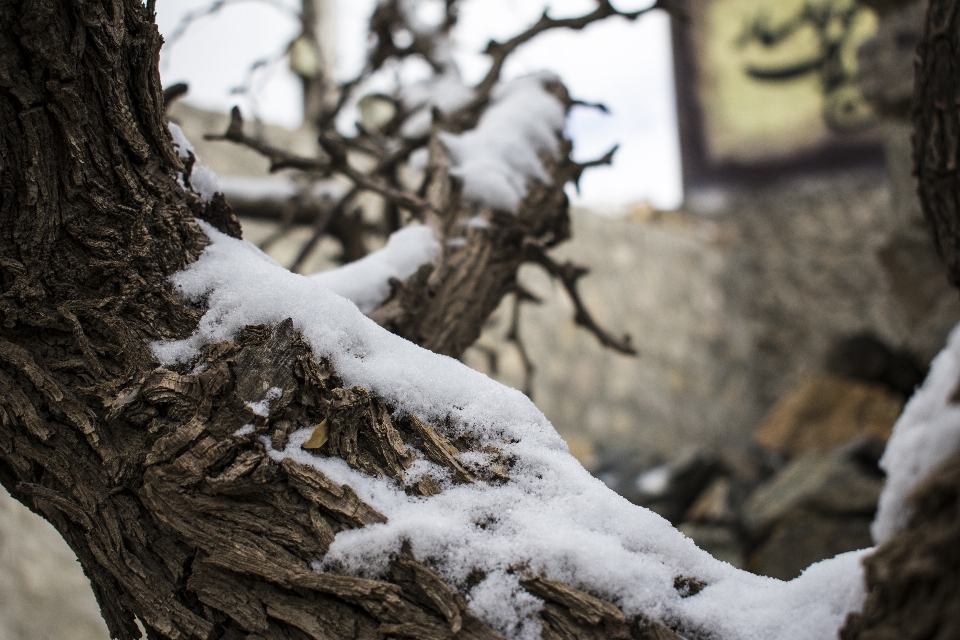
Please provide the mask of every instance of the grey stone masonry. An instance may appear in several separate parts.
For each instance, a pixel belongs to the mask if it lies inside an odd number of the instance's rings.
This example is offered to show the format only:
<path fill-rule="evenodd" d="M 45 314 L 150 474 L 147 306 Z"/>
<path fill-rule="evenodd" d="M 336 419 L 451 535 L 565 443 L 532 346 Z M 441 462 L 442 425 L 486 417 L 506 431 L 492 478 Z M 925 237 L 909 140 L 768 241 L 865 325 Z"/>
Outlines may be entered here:
<path fill-rule="evenodd" d="M 585 300 L 603 326 L 616 333 L 629 332 L 640 353 L 636 359 L 605 351 L 591 335 L 571 324 L 572 307 L 565 293 L 533 266 L 520 275 L 525 286 L 547 300 L 542 306 L 523 305 L 522 335 L 536 368 L 533 398 L 585 463 L 590 464 L 595 448 L 669 458 L 688 446 L 745 446 L 765 411 L 781 396 L 807 376 L 822 369 L 825 353 L 835 340 L 868 330 L 893 346 L 909 348 L 926 361 L 935 354 L 960 316 L 957 294 L 951 289 L 914 207 L 894 207 L 889 180 L 880 172 L 860 172 L 785 181 L 757 189 L 691 194 L 684 212 L 658 212 L 642 209 L 625 218 L 609 219 L 583 211 L 573 212 L 573 239 L 556 253 L 592 268 L 580 286 Z M 509 308 L 504 308 L 481 339 L 480 344 L 500 351 L 498 379 L 522 387 L 522 364 L 516 349 L 502 343 Z M 475 348 L 465 358 L 471 366 L 490 372 L 487 356 Z"/>

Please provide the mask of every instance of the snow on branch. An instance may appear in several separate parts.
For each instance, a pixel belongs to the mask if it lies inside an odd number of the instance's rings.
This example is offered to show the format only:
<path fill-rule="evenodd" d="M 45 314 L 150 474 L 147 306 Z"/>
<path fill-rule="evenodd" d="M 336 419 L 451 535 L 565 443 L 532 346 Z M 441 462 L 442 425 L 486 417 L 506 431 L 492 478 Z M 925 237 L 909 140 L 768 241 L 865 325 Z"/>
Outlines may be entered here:
<path fill-rule="evenodd" d="M 179 126 L 171 122 L 168 127 L 180 160 L 184 162 L 184 169 L 182 180 L 183 186 L 196 192 L 203 202 L 209 202 L 217 192 L 221 192 L 218 176 L 208 167 L 199 163 L 200 159 L 193 146 L 183 133 Z"/>
<path fill-rule="evenodd" d="M 910 498 L 914 488 L 937 467 L 960 450 L 960 324 L 951 334 L 947 345 L 932 363 L 930 372 L 923 384 L 912 396 L 895 426 L 880 464 L 887 475 L 886 485 L 880 498 L 876 518 L 871 528 L 875 544 L 882 545 L 906 528 L 913 514 Z"/>
<path fill-rule="evenodd" d="M 441 249 L 430 227 L 418 225 L 404 228 L 391 235 L 385 247 L 362 258 L 338 268 L 318 273 L 310 277 L 339 295 L 353 302 L 363 314 L 368 314 L 381 305 L 391 292 L 391 280 L 402 280 L 412 275 L 423 265 L 434 259 Z"/>
<path fill-rule="evenodd" d="M 327 289 L 318 281 L 288 272 L 250 245 L 203 226 L 211 241 L 198 261 L 173 277 L 174 289 L 187 300 L 205 300 L 207 309 L 194 335 L 183 341 L 154 343 L 154 354 L 163 364 L 190 363 L 203 345 L 232 338 L 247 325 L 276 325 L 288 318 L 309 343 L 315 358 L 328 362 L 347 386 L 359 385 L 387 403 L 397 420 L 409 415 L 450 442 L 467 437 L 474 445 L 458 455 L 461 479 L 409 448 L 416 461 L 397 478 L 369 475 L 351 467 L 340 457 L 302 448 L 314 428 L 293 432 L 282 449 L 275 449 L 266 436 L 261 441 L 274 461 L 293 461 L 315 469 L 337 484 L 347 485 L 383 518 L 358 529 L 340 532 L 314 569 L 377 578 L 388 572 L 391 561 L 408 551 L 466 596 L 470 612 L 512 640 L 540 638 L 542 601 L 529 586 L 539 581 L 561 581 L 617 604 L 627 616 L 657 620 L 691 637 L 752 639 L 816 640 L 834 637 L 848 612 L 859 608 L 864 595 L 859 551 L 813 565 L 800 577 L 787 583 L 738 570 L 699 549 L 660 516 L 626 501 L 590 475 L 574 458 L 547 420 L 523 394 L 493 381 L 450 358 L 431 353 L 377 326 L 352 304 Z M 429 477 L 440 491 L 428 496 L 407 492 L 411 485 Z M 479 480 L 499 463 L 502 467 L 498 481 Z M 695 594 L 682 586 L 693 582 L 704 587 Z"/>
<path fill-rule="evenodd" d="M 562 136 L 567 113 L 573 102 L 557 76 L 544 72 L 490 85 L 469 86 L 463 81 L 452 54 L 451 31 L 457 19 L 457 1 L 447 0 L 442 21 L 427 24 L 418 15 L 416 0 L 386 0 L 378 4 L 370 20 L 370 31 L 376 40 L 362 74 L 327 96 L 326 111 L 315 123 L 321 154 L 314 158 L 299 156 L 245 133 L 239 109 L 234 109 L 226 132 L 206 138 L 229 141 L 249 147 L 269 159 L 271 171 L 292 170 L 316 180 L 338 179 L 350 185 L 339 199 L 313 208 L 312 234 L 291 268 L 298 269 L 326 233 L 339 239 L 351 260 L 365 254 L 363 235 L 372 231 L 383 237 L 414 220 L 430 223 L 445 250 L 435 258 L 431 289 L 436 291 L 439 278 L 454 282 L 440 298 L 429 298 L 434 310 L 424 310 L 423 281 L 392 289 L 384 305 L 394 303 L 390 311 L 371 310 L 380 322 L 408 338 L 455 357 L 475 340 L 483 323 L 510 290 L 520 263 L 531 260 L 526 247 L 550 248 L 569 237 L 568 203 L 564 190 L 567 183 L 577 184 L 584 169 L 611 162 L 613 151 L 595 162 L 577 163 L 570 158 L 571 143 Z M 602 0 L 594 11 L 577 18 L 557 20 L 546 17 L 509 42 L 497 46 L 491 62 L 496 68 L 509 53 L 538 33 L 555 28 L 581 28 L 595 21 L 614 16 L 634 19 L 661 6 L 623 13 Z M 429 62 L 430 76 L 412 84 L 397 84 L 385 93 L 383 87 L 356 100 L 376 75 L 398 78 L 397 69 L 412 55 Z M 628 340 L 617 340 L 600 328 L 580 302 L 573 282 L 564 271 L 547 270 L 569 290 L 577 303 L 577 323 L 596 333 L 603 345 L 632 354 Z M 354 134 L 333 125 L 355 101 L 361 116 Z M 382 197 L 382 211 L 357 214 L 364 191 Z M 449 298 L 468 295 L 470 289 L 487 289 L 481 281 L 491 276 L 494 289 L 473 297 L 467 308 Z M 448 332 L 437 327 L 448 321 L 463 322 L 466 327 Z M 470 220 L 484 221 L 481 234 Z M 497 272 L 504 264 L 513 274 Z M 426 332 L 444 335 L 434 341 Z"/>
<path fill-rule="evenodd" d="M 441 133 L 440 138 L 450 153 L 452 160 L 451 174 L 463 180 L 463 196 L 466 200 L 514 213 L 525 196 L 528 180 L 535 179 L 545 183 L 551 181 L 538 157 L 545 152 L 554 157 L 559 151 L 558 136 L 562 130 L 566 119 L 566 110 L 556 97 L 545 89 L 544 84 L 559 81 L 555 76 L 543 73 L 517 79 L 502 85 L 494 91 L 491 104 L 482 114 L 475 128 L 458 135 Z"/>

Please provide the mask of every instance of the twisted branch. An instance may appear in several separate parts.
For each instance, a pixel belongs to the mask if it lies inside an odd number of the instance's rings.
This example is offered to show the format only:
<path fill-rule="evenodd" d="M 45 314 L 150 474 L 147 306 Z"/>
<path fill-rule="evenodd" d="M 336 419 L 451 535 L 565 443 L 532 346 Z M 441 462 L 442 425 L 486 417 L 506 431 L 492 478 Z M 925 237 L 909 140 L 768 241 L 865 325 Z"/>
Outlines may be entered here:
<path fill-rule="evenodd" d="M 575 309 L 574 321 L 578 325 L 593 333 L 602 345 L 625 355 L 637 355 L 638 353 L 632 345 L 632 341 L 629 335 L 625 334 L 619 339 L 604 329 L 595 321 L 583 302 L 578 291 L 578 282 L 581 278 L 589 273 L 588 269 L 568 261 L 562 264 L 557 262 L 539 247 L 535 245 L 527 245 L 530 261 L 539 265 L 562 284 L 573 302 Z"/>
<path fill-rule="evenodd" d="M 657 9 L 672 10 L 672 4 L 666 0 L 657 0 L 654 4 L 647 8 L 631 12 L 620 11 L 613 7 L 609 0 L 597 0 L 598 6 L 593 12 L 579 17 L 560 19 L 550 18 L 546 9 L 537 22 L 525 31 L 504 42 L 490 41 L 484 52 L 492 57 L 492 64 L 485 77 L 476 88 L 478 96 L 488 98 L 493 86 L 498 82 L 506 59 L 519 47 L 545 31 L 560 28 L 580 30 L 593 23 L 614 16 L 620 16 L 628 20 L 633 21 L 645 14 Z"/>
<path fill-rule="evenodd" d="M 533 379 L 536 368 L 527 350 L 524 342 L 520 334 L 520 317 L 521 305 L 526 302 L 537 304 L 541 304 L 542 300 L 517 283 L 514 292 L 514 303 L 512 308 L 510 324 L 505 337 L 506 342 L 513 343 L 521 359 L 524 369 L 524 382 L 521 391 L 532 399 L 533 395 Z"/>
<path fill-rule="evenodd" d="M 363 173 L 350 165 L 347 156 L 348 144 L 337 134 L 327 131 L 321 132 L 319 142 L 324 151 L 328 154 L 328 158 L 315 159 L 297 155 L 270 144 L 260 139 L 246 135 L 243 131 L 243 120 L 238 107 L 231 109 L 231 120 L 225 133 L 221 135 L 208 134 L 203 137 L 208 140 L 227 140 L 247 147 L 266 157 L 270 162 L 270 171 L 275 172 L 284 169 L 298 169 L 304 171 L 317 173 L 326 178 L 337 172 L 347 177 L 360 189 L 374 192 L 403 208 L 419 213 L 430 208 L 428 204 L 419 198 L 388 185 L 371 175 Z M 395 164 L 398 160 L 391 156 L 388 161 Z"/>

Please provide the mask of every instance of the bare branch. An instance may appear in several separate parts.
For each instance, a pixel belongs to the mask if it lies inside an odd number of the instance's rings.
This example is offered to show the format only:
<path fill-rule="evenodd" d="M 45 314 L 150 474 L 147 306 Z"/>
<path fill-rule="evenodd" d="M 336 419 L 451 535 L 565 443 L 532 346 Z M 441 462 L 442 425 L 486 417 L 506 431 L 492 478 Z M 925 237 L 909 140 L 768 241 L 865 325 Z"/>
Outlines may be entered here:
<path fill-rule="evenodd" d="M 243 120 L 239 108 L 235 106 L 231 111 L 231 121 L 225 133 L 221 135 L 208 134 L 203 137 L 207 140 L 227 140 L 243 145 L 256 151 L 267 158 L 270 162 L 270 172 L 275 172 L 283 169 L 290 168 L 318 172 L 328 176 L 331 172 L 332 168 L 329 162 L 296 155 L 278 147 L 273 146 L 259 138 L 248 136 L 243 131 Z"/>
<path fill-rule="evenodd" d="M 581 163 L 574 163 L 575 167 L 569 180 L 573 183 L 578 193 L 580 193 L 580 186 L 579 182 L 584 171 L 588 168 L 599 166 L 603 166 L 612 164 L 613 157 L 619 148 L 619 143 L 612 148 L 605 155 L 598 159 Z"/>
<path fill-rule="evenodd" d="M 521 391 L 532 399 L 533 395 L 533 379 L 536 368 L 527 350 L 520 334 L 520 317 L 521 305 L 526 302 L 538 304 L 542 303 L 541 299 L 531 293 L 521 285 L 517 284 L 514 291 L 514 304 L 512 309 L 510 325 L 505 336 L 506 341 L 514 344 L 521 359 L 524 369 L 524 382 Z"/>
<path fill-rule="evenodd" d="M 585 268 L 574 264 L 568 261 L 562 264 L 557 262 L 539 247 L 532 244 L 528 245 L 530 260 L 540 265 L 552 276 L 559 280 L 566 290 L 574 305 L 575 309 L 574 321 L 595 335 L 602 345 L 625 355 L 637 355 L 637 351 L 632 345 L 631 337 L 627 334 L 618 339 L 598 325 L 583 303 L 578 290 L 578 281 L 590 271 Z"/>
<path fill-rule="evenodd" d="M 180 82 L 169 86 L 163 90 L 163 103 L 164 111 L 169 110 L 170 106 L 178 99 L 184 96 L 188 91 L 188 87 L 187 83 Z"/>
<path fill-rule="evenodd" d="M 587 108 L 596 109 L 605 114 L 610 114 L 610 110 L 604 103 L 596 102 L 591 102 L 578 99 L 573 99 L 575 100 L 571 100 L 571 106 L 579 106 Z"/>
<path fill-rule="evenodd" d="M 350 165 L 347 158 L 347 146 L 341 137 L 328 131 L 322 131 L 318 139 L 321 146 L 330 156 L 332 164 L 336 171 L 343 174 L 363 189 L 375 192 L 402 207 L 419 213 L 430 208 L 428 203 L 417 197 L 395 188 L 372 176 L 359 171 Z"/>
<path fill-rule="evenodd" d="M 421 199 L 390 186 L 374 176 L 361 172 L 350 165 L 347 158 L 348 142 L 334 132 L 324 131 L 319 135 L 320 146 L 329 154 L 329 159 L 315 159 L 296 155 L 274 146 L 260 139 L 246 135 L 243 131 L 243 120 L 238 107 L 234 107 L 231 112 L 231 121 L 226 132 L 221 135 L 205 135 L 206 140 L 228 140 L 251 148 L 269 159 L 271 172 L 289 168 L 319 173 L 325 177 L 337 172 L 345 176 L 361 189 L 377 193 L 399 206 L 419 213 L 429 208 L 428 204 Z M 391 157 L 390 162 L 397 162 L 397 158 Z"/>
<path fill-rule="evenodd" d="M 669 9 L 669 3 L 664 0 L 657 0 L 651 7 L 631 12 L 622 12 L 613 7 L 609 0 L 597 0 L 598 6 L 593 12 L 576 18 L 555 19 L 549 17 L 546 9 L 538 21 L 525 31 L 505 42 L 490 41 L 485 52 L 492 57 L 492 64 L 487 74 L 476 89 L 478 96 L 486 98 L 499 79 L 505 61 L 517 48 L 545 31 L 558 28 L 565 28 L 580 30 L 593 23 L 614 16 L 620 16 L 632 21 L 643 15 L 656 9 Z"/>

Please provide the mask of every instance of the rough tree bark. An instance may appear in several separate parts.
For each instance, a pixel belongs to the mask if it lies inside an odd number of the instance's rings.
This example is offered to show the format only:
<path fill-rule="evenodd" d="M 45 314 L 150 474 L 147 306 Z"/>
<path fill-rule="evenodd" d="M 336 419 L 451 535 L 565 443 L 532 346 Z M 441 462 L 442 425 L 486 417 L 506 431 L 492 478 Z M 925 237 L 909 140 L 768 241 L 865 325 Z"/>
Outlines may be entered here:
<path fill-rule="evenodd" d="M 960 96 L 960 43 L 958 4 L 951 0 L 932 0 L 929 6 L 924 32 L 918 45 L 913 113 L 914 131 L 914 173 L 918 180 L 918 191 L 925 216 L 931 225 L 938 251 L 946 264 L 951 283 L 960 288 L 960 121 L 957 101 Z"/>
<path fill-rule="evenodd" d="M 465 599 L 409 554 L 395 561 L 387 581 L 374 581 L 312 571 L 310 561 L 322 556 L 337 532 L 384 520 L 348 487 L 336 485 L 315 469 L 269 460 L 259 438 L 266 435 L 279 448 L 293 429 L 328 421 L 331 436 L 327 452 L 368 473 L 397 477 L 409 462 L 405 441 L 464 482 L 479 481 L 458 465 L 456 452 L 470 443 L 449 442 L 414 416 L 392 421 L 387 405 L 360 388 L 346 389 L 328 364 L 316 361 L 289 321 L 275 327 L 249 326 L 235 340 L 206 346 L 195 370 L 157 368 L 148 343 L 188 336 L 201 314 L 172 296 L 166 278 L 197 258 L 206 242 L 194 215 L 236 234 L 236 221 L 219 198 L 206 206 L 184 192 L 174 177 L 181 168 L 162 118 L 163 98 L 156 67 L 161 43 L 148 6 L 136 0 L 3 0 L 0 4 L 0 308 L 3 324 L 0 346 L 0 481 L 11 494 L 51 522 L 78 555 L 113 638 L 139 638 L 138 618 L 151 638 L 498 638 L 497 634 L 466 611 Z M 565 585 L 532 578 L 525 587 L 544 600 L 544 638 L 669 638 L 677 636 L 663 625 L 625 617 L 617 607 Z M 245 405 L 271 386 L 283 389 L 269 423 Z M 402 325 L 411 312 L 401 285 L 389 321 Z M 454 352 L 471 338 L 461 330 L 443 338 L 439 351 Z M 418 320 L 426 336 L 457 310 L 437 311 L 436 325 Z M 439 489 L 427 481 L 413 489 L 426 495 Z M 425 272 L 420 277 L 441 287 L 446 280 Z M 499 288 L 511 284 L 509 270 L 499 276 Z M 235 435 L 246 423 L 255 425 L 253 434 Z"/>
<path fill-rule="evenodd" d="M 850 615 L 840 636 L 845 640 L 943 640 L 960 637 L 960 461 L 960 455 L 955 455 L 933 472 L 915 488 L 910 501 L 914 514 L 907 529 L 865 559 L 868 596 L 862 612 Z M 923 210 L 953 286 L 960 286 L 960 3 L 956 0 L 930 0 L 924 30 L 917 48 L 914 100 L 912 106 L 914 171 Z M 892 11 L 904 2 L 885 2 L 881 8 Z M 952 401 L 960 399 L 956 391 Z"/>
<path fill-rule="evenodd" d="M 393 564 L 388 580 L 375 581 L 313 571 L 309 563 L 323 553 L 337 532 L 381 521 L 384 516 L 310 467 L 270 461 L 257 437 L 265 435 L 279 448 L 291 430 L 328 420 L 331 436 L 328 452 L 369 473 L 393 477 L 403 473 L 409 443 L 464 482 L 478 481 L 457 464 L 456 452 L 470 443 L 449 442 L 414 416 L 392 421 L 387 405 L 360 388 L 346 389 L 328 364 L 316 361 L 289 321 L 274 327 L 250 326 L 232 341 L 206 346 L 196 370 L 158 369 L 148 343 L 188 336 L 200 314 L 171 295 L 165 278 L 197 258 L 206 241 L 192 217 L 205 217 L 227 231 L 237 224 L 220 200 L 205 206 L 182 190 L 173 175 L 181 169 L 163 122 L 157 59 L 161 42 L 147 7 L 133 0 L 4 0 L 0 3 L 0 311 L 3 323 L 0 346 L 0 484 L 57 528 L 76 553 L 91 582 L 113 638 L 138 638 L 137 618 L 152 638 L 499 638 L 466 610 L 464 598 L 408 553 Z M 919 489 L 917 516 L 910 531 L 869 560 L 870 597 L 864 612 L 849 623 L 846 637 L 949 637 L 957 630 L 956 463 Z M 960 51 L 959 0 L 936 0 L 920 50 L 917 153 L 921 196 L 955 283 L 960 283 L 957 157 L 960 139 L 956 67 Z M 627 619 L 616 607 L 568 586 L 534 578 L 525 587 L 544 601 L 544 638 L 671 638 L 673 631 L 641 619 Z M 399 284 L 380 321 L 427 343 L 457 309 L 454 303 L 417 317 L 416 286 Z M 269 423 L 246 406 L 245 400 L 272 386 L 283 390 Z M 471 336 L 460 329 L 438 338 L 437 350 L 455 353 Z M 896 631 L 921 614 L 935 621 L 911 636 Z M 504 245 L 522 251 L 542 249 L 525 232 Z M 418 277 L 441 293 L 450 276 L 423 272 Z M 438 173 L 433 184 L 440 193 L 450 185 Z M 427 495 L 438 488 L 422 482 L 414 490 Z M 240 425 L 256 426 L 249 435 L 234 435 Z M 507 268 L 498 287 L 513 282 Z"/>

